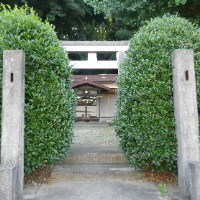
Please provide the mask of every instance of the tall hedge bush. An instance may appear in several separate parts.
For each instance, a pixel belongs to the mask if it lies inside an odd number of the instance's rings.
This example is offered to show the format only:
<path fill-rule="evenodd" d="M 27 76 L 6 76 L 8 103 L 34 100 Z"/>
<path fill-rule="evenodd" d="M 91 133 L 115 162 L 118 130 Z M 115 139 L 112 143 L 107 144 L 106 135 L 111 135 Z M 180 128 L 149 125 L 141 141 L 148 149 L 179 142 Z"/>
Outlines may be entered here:
<path fill-rule="evenodd" d="M 26 7 L 20 8 L 16 7 L 12 10 L 2 5 L 0 15 L 0 29 L 1 67 L 2 65 L 2 54 L 3 50 L 11 50 L 19 49 L 24 51 L 26 56 L 25 77 L 25 162 L 25 172 L 28 173 L 39 167 L 43 167 L 51 164 L 65 156 L 71 143 L 73 134 L 73 125 L 75 105 L 75 96 L 71 87 L 71 74 L 72 70 L 69 64 L 67 55 L 61 46 L 52 26 L 48 22 L 42 23 L 40 18 L 35 13 L 33 10 Z"/>
<path fill-rule="evenodd" d="M 161 18 L 152 19 L 148 24 L 143 27 L 134 35 L 130 41 L 129 48 L 127 52 L 127 56 L 121 67 L 119 76 L 117 82 L 118 87 L 117 112 L 117 118 L 115 122 L 115 128 L 120 141 L 120 145 L 122 149 L 127 157 L 135 167 L 142 168 L 150 167 L 154 170 L 168 171 L 175 172 L 177 165 L 177 144 L 175 132 L 174 107 L 173 102 L 172 63 L 171 65 L 172 53 L 175 49 L 180 49 L 189 48 L 194 49 L 196 62 L 197 86 L 199 89 L 200 59 L 200 29 L 185 19 L 175 16 L 166 15 Z M 200 101 L 199 95 L 198 102 Z"/>

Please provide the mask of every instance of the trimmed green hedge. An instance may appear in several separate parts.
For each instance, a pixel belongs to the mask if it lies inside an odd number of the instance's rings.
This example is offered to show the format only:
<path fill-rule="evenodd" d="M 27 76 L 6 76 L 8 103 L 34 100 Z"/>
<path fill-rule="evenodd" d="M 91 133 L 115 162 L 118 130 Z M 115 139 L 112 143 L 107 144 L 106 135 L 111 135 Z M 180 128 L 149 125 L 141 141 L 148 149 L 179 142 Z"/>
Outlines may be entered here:
<path fill-rule="evenodd" d="M 75 115 L 75 96 L 71 86 L 71 76 L 72 70 L 69 64 L 68 57 L 64 50 L 61 46 L 52 26 L 48 22 L 42 23 L 40 18 L 35 13 L 33 10 L 26 7 L 20 8 L 15 7 L 13 10 L 7 8 L 3 5 L 1 8 L 0 17 L 0 45 L 1 49 L 0 53 L 2 58 L 3 49 L 10 50 L 20 49 L 24 51 L 26 56 L 25 95 L 25 172 L 28 173 L 39 167 L 43 167 L 52 164 L 65 156 L 72 141 L 73 131 L 73 123 Z"/>
<path fill-rule="evenodd" d="M 172 70 L 172 52 L 176 49 L 190 48 L 194 49 L 196 62 L 197 84 L 199 94 L 200 54 L 200 29 L 185 19 L 175 16 L 166 15 L 161 18 L 156 18 L 152 20 L 145 26 L 141 28 L 131 39 L 127 53 L 127 56 L 121 67 L 119 76 L 117 82 L 118 87 L 117 112 L 117 117 L 115 123 L 115 128 L 120 141 L 120 145 L 125 154 L 134 167 L 141 168 L 152 167 L 153 170 L 169 171 L 174 172 L 177 170 L 177 155 L 174 114 L 173 95 Z M 200 101 L 199 95 L 198 102 Z"/>

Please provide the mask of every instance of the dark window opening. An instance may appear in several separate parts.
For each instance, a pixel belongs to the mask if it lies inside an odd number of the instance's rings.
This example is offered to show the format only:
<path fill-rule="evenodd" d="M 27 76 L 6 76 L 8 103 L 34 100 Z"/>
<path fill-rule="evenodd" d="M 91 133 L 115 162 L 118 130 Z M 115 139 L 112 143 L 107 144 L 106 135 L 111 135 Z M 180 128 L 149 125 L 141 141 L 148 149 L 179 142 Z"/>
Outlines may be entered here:
<path fill-rule="evenodd" d="M 73 71 L 73 75 L 91 75 L 106 74 L 118 74 L 118 69 L 74 69 Z"/>
<path fill-rule="evenodd" d="M 77 61 L 88 60 L 88 54 L 86 53 L 69 53 L 68 56 L 70 60 Z"/>
<path fill-rule="evenodd" d="M 103 61 L 101 60 L 107 61 L 111 60 L 109 61 L 113 60 L 114 62 L 116 59 L 116 53 L 115 52 L 113 53 L 97 53 L 97 60 L 101 61 L 99 60 Z"/>

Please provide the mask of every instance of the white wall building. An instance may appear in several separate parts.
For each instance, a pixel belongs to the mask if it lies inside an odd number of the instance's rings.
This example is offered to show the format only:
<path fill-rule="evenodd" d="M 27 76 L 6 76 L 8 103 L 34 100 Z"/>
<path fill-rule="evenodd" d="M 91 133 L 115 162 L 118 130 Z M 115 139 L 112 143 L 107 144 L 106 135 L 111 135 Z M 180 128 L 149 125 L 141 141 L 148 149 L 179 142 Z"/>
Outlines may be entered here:
<path fill-rule="evenodd" d="M 115 100 L 117 96 L 115 93 L 116 86 L 115 82 L 117 78 L 117 74 L 106 74 L 102 75 L 73 75 L 73 87 L 78 98 L 77 101 L 77 106 L 76 110 L 77 118 L 76 120 L 88 121 L 95 120 L 101 122 L 107 121 L 111 121 L 115 116 Z M 118 69 L 119 72 L 120 65 L 125 57 L 125 53 L 127 50 L 129 41 L 62 41 L 61 44 L 69 54 L 77 58 L 70 61 L 70 63 L 74 69 Z M 102 60 L 102 55 L 108 55 L 111 59 Z M 83 59 L 78 59 L 82 57 Z"/>

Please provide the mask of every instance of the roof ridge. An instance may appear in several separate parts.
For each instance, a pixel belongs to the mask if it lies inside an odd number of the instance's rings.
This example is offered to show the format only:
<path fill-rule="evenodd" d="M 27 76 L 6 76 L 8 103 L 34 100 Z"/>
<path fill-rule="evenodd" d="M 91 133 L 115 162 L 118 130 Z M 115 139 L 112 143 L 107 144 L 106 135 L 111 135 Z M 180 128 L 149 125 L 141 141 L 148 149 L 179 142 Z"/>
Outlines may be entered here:
<path fill-rule="evenodd" d="M 108 87 L 98 83 L 96 83 L 93 81 L 92 81 L 86 77 L 84 78 L 86 79 L 83 79 L 80 81 L 73 84 L 72 83 L 72 88 L 77 87 L 75 86 L 79 86 L 85 84 L 90 84 L 97 87 L 107 90 L 109 92 L 113 92 L 111 88 Z"/>

